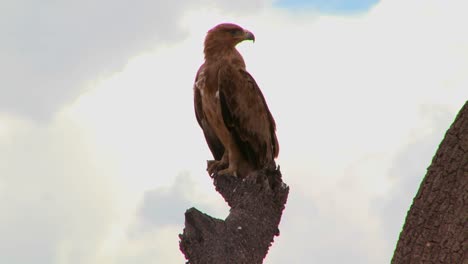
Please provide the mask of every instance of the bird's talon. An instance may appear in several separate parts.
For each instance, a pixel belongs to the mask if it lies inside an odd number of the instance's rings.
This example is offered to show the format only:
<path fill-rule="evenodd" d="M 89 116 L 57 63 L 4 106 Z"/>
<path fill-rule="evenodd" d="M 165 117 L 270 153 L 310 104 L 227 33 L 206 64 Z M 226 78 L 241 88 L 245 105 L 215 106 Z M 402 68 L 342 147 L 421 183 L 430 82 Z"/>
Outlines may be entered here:
<path fill-rule="evenodd" d="M 228 168 L 218 171 L 218 175 L 222 175 L 229 174 L 235 176 L 233 177 L 237 177 L 237 170 L 234 168 L 229 168 L 228 166 Z"/>
<path fill-rule="evenodd" d="M 222 159 L 221 161 L 215 160 L 208 160 L 207 163 L 207 170 L 210 176 L 213 177 L 217 172 L 219 175 L 218 171 L 224 167 L 228 166 L 227 165 Z"/>

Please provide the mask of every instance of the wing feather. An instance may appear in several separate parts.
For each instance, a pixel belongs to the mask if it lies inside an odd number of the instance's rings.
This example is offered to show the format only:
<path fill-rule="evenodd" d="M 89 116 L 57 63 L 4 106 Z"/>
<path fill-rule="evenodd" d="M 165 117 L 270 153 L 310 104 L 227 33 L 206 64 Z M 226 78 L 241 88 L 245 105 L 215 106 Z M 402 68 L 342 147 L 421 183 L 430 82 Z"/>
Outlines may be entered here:
<path fill-rule="evenodd" d="M 227 65 L 221 67 L 218 73 L 218 80 L 220 101 L 223 118 L 226 126 L 233 136 L 241 152 L 244 156 L 255 168 L 259 169 L 269 164 L 278 155 L 279 149 L 278 142 L 275 131 L 276 127 L 275 122 L 267 105 L 264 96 L 252 76 L 244 70 Z"/>

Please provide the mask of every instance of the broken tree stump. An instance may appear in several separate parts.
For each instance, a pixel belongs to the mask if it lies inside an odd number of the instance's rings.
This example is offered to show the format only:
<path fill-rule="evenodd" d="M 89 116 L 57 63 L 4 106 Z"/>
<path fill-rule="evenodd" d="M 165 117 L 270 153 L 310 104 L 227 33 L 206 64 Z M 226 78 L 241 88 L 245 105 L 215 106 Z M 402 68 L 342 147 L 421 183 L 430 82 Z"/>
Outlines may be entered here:
<path fill-rule="evenodd" d="M 180 239 L 180 249 L 190 264 L 253 264 L 262 263 L 273 241 L 274 236 L 279 236 L 278 226 L 288 197 L 289 187 L 283 183 L 279 167 L 276 169 L 265 169 L 254 173 L 245 178 L 239 178 L 229 175 L 214 175 L 213 182 L 216 188 L 231 208 L 230 213 L 225 220 L 216 219 L 193 208 L 187 210 L 185 214 L 185 227 L 183 233 L 179 235 Z"/>

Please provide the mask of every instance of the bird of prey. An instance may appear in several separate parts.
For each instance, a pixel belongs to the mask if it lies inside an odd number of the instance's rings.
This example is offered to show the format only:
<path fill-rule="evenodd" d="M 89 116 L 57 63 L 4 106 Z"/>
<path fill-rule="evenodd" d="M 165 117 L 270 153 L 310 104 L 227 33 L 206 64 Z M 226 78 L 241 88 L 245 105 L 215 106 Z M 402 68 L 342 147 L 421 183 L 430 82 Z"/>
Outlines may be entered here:
<path fill-rule="evenodd" d="M 196 117 L 215 160 L 209 160 L 207 169 L 210 176 L 215 173 L 219 175 L 228 174 L 241 177 L 245 177 L 252 171 L 258 170 L 275 164 L 274 159 L 278 156 L 279 146 L 276 134 L 276 124 L 260 89 L 252 76 L 247 72 L 245 63 L 243 58 L 236 48 L 237 44 L 245 40 L 255 41 L 254 35 L 236 24 L 224 23 L 216 26 L 208 31 L 204 43 L 204 61 L 197 73 L 194 86 L 194 104 Z"/>

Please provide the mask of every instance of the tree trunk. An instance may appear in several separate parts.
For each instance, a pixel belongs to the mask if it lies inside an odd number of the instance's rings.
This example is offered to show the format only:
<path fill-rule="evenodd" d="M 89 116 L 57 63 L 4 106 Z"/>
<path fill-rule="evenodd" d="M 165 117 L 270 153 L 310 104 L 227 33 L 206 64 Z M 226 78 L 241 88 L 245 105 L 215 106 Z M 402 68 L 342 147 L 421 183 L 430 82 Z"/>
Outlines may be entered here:
<path fill-rule="evenodd" d="M 253 264 L 262 263 L 275 236 L 279 235 L 278 227 L 290 188 L 282 182 L 280 170 L 279 169 L 265 169 L 243 179 L 228 175 L 214 176 L 214 184 L 217 190 L 224 198 L 231 208 L 230 213 L 225 220 L 216 219 L 202 213 L 193 207 L 185 212 L 185 226 L 183 234 L 179 235 L 180 239 L 180 249 L 190 264 Z"/>
<path fill-rule="evenodd" d="M 468 102 L 466 102 L 452 125 L 446 134 L 420 186 L 419 190 L 407 215 L 406 220 L 394 253 L 392 264 L 427 263 L 468 264 Z"/>

